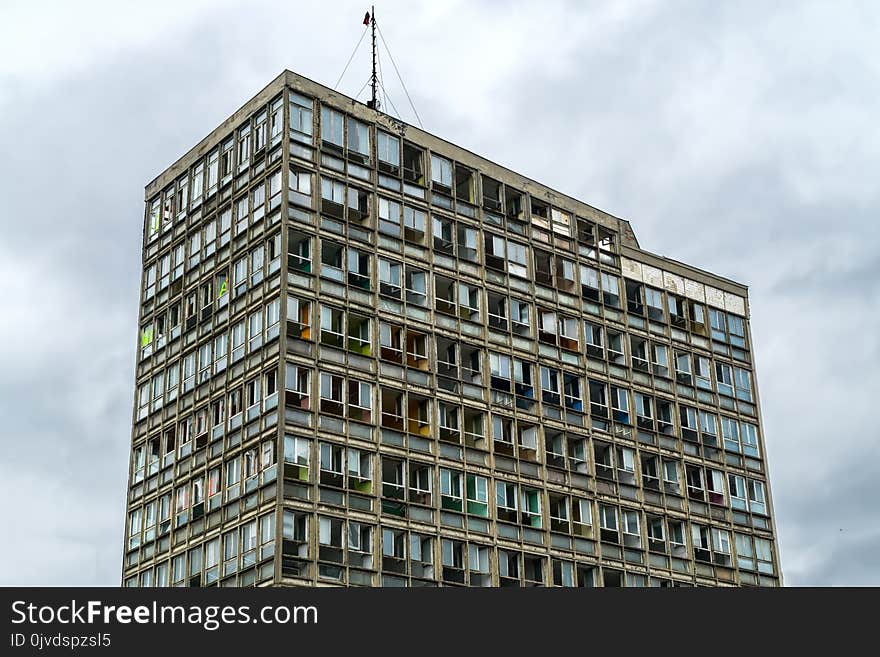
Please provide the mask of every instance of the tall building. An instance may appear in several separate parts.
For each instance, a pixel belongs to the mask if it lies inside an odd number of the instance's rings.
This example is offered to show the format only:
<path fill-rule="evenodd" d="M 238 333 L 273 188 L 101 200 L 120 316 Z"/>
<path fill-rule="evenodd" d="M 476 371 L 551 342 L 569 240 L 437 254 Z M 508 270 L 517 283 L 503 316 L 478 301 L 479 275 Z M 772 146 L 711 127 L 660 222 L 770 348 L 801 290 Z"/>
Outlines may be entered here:
<path fill-rule="evenodd" d="M 641 249 L 630 224 L 287 70 L 147 186 L 135 400 L 123 570 L 124 585 L 624 586 L 781 584 L 745 286 Z"/>

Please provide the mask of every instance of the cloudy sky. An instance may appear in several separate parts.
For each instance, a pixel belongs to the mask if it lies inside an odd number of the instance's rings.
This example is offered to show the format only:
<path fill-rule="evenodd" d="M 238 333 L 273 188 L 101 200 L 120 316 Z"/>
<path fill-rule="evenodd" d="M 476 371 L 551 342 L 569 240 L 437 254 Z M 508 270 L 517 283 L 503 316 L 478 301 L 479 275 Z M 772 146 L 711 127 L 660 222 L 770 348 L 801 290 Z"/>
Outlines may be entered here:
<path fill-rule="evenodd" d="M 875 472 L 880 456 L 877 422 L 870 418 L 880 393 L 880 129 L 879 3 L 650 2 L 379 2 L 377 18 L 427 130 L 632 222 L 642 247 L 749 284 L 756 354 L 784 574 L 788 585 L 880 585 L 880 501 Z M 0 6 L 0 247 L 0 508 L 6 539 L 0 542 L 0 584 L 118 584 L 134 372 L 143 187 L 286 67 L 332 87 L 361 33 L 365 4 L 157 0 L 147 3 L 34 1 L 4 0 Z M 368 51 L 363 47 L 338 89 L 354 96 L 368 77 Z M 405 121 L 414 119 L 388 60 L 383 63 L 388 94 Z"/>

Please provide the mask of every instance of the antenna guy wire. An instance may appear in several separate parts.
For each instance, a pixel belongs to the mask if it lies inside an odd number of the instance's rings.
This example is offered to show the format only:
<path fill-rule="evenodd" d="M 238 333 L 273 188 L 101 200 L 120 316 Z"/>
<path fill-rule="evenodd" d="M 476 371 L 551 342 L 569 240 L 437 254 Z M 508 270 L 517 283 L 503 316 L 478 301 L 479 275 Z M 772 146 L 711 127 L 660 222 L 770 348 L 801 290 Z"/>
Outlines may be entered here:
<path fill-rule="evenodd" d="M 333 88 L 336 89 L 341 81 L 344 75 L 352 61 L 369 27 L 368 25 L 364 30 L 353 51 L 339 78 Z"/>
<path fill-rule="evenodd" d="M 383 44 L 385 47 L 393 66 L 399 80 L 400 81 L 406 96 L 419 124 L 419 126 L 423 128 L 423 126 L 417 111 L 413 103 L 393 57 L 382 33 L 381 28 L 377 27 L 378 31 Z M 386 95 L 387 97 L 387 90 Z"/>

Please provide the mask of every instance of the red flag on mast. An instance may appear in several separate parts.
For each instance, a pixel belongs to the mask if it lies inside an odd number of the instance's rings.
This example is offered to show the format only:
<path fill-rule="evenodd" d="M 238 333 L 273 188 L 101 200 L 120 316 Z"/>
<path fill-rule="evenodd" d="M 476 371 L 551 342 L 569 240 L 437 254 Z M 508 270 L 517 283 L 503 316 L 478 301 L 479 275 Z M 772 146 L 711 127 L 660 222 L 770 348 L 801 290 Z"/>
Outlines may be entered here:
<path fill-rule="evenodd" d="M 364 25 L 369 25 L 370 21 L 370 13 L 368 12 L 366 12 L 363 22 Z"/>

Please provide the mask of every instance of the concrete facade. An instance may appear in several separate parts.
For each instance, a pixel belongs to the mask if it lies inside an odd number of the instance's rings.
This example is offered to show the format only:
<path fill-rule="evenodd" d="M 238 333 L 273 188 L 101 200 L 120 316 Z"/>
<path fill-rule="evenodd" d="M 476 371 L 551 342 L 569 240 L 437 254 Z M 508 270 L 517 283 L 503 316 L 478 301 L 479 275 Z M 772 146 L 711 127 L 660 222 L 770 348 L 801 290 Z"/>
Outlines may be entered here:
<path fill-rule="evenodd" d="M 781 585 L 752 348 L 746 286 L 642 250 L 629 222 L 588 205 L 287 70 L 146 187 L 142 292 L 123 574 L 124 585 L 606 586 Z"/>

